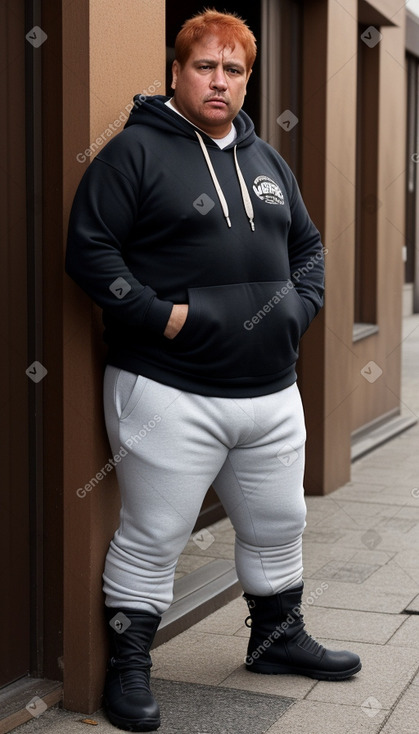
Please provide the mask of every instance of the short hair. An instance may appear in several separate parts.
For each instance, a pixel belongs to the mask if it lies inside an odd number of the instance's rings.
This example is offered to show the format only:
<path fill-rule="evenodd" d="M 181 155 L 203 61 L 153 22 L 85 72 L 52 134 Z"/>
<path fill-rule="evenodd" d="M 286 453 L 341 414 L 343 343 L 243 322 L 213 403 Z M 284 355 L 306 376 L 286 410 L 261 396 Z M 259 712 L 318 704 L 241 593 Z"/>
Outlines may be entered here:
<path fill-rule="evenodd" d="M 234 48 L 235 43 L 240 43 L 245 50 L 246 62 L 246 70 L 250 71 L 255 60 L 257 51 L 255 36 L 242 18 L 235 13 L 219 12 L 214 9 L 207 9 L 193 16 L 184 23 L 175 40 L 175 58 L 182 67 L 189 58 L 194 43 L 201 41 L 204 36 L 212 34 L 218 37 L 223 47 L 229 47 Z"/>

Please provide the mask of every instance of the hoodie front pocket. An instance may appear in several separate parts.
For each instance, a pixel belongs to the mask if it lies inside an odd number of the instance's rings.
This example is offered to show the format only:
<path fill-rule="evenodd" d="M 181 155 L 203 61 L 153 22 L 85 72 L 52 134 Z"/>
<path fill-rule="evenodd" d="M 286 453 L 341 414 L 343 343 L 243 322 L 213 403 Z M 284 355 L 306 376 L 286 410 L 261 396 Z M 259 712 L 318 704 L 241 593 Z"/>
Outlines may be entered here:
<path fill-rule="evenodd" d="M 299 339 L 306 325 L 307 313 L 290 280 L 282 281 L 249 283 L 193 288 L 188 289 L 189 305 L 188 316 L 182 329 L 171 343 L 171 350 L 188 362 L 191 371 L 209 374 L 215 378 L 239 378 L 274 376 L 290 368 L 297 359 Z"/>

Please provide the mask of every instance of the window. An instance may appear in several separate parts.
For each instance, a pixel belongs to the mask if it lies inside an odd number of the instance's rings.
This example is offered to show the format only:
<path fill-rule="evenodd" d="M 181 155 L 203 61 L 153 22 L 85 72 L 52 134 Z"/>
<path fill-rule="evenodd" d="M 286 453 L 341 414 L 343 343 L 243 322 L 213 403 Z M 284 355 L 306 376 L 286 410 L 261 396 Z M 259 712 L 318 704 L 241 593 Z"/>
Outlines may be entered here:
<path fill-rule="evenodd" d="M 418 110 L 419 98 L 419 60 L 408 53 L 407 58 L 407 158 L 406 201 L 406 246 L 405 283 L 415 283 L 415 252 L 417 217 L 417 185 L 418 181 L 417 170 L 419 158 L 419 114 Z"/>
<path fill-rule="evenodd" d="M 378 133 L 379 43 L 372 48 L 360 38 L 367 28 L 361 24 L 358 29 L 357 109 L 356 132 L 357 139 L 356 150 L 356 220 L 355 243 L 355 279 L 354 339 L 364 336 L 372 331 L 376 331 L 377 307 L 377 220 L 378 211 L 381 205 L 377 195 L 378 185 Z"/>
<path fill-rule="evenodd" d="M 280 152 L 298 178 L 299 174 L 300 131 L 302 127 L 298 124 L 301 113 L 301 54 L 302 12 L 301 3 L 291 0 L 278 3 L 267 0 L 261 0 L 261 47 L 259 52 L 261 56 L 261 93 L 260 97 L 261 117 L 260 136 Z"/>

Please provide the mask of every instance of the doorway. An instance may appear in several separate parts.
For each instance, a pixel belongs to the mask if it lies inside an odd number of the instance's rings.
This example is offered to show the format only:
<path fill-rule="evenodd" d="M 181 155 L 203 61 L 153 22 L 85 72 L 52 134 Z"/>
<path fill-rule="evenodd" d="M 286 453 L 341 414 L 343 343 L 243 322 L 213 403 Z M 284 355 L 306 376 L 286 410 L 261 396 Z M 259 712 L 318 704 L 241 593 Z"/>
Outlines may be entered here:
<path fill-rule="evenodd" d="M 31 620 L 30 616 L 31 586 L 28 419 L 29 382 L 26 372 L 28 365 L 27 231 L 26 200 L 25 118 L 21 108 L 25 95 L 25 9 L 23 1 L 3 3 L 1 7 L 1 36 L 2 72 L 0 76 L 1 96 L 8 101 L 0 118 L 0 145 L 2 165 L 0 169 L 2 214 L 0 218 L 1 261 L 0 272 L 1 284 L 0 293 L 2 318 L 1 325 L 2 358 L 0 362 L 1 407 L 0 416 L 0 429 L 1 463 L 3 476 L 0 500 L 0 517 L 4 518 L 0 540 L 2 602 L 0 610 L 0 687 L 30 673 L 31 667 Z"/>

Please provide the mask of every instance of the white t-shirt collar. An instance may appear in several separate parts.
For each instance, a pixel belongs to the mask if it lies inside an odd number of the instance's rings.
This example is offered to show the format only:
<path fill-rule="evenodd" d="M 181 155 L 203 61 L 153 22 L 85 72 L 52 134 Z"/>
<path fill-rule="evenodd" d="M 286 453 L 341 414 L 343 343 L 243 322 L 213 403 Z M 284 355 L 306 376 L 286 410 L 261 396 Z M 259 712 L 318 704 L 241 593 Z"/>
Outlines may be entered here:
<path fill-rule="evenodd" d="M 222 138 L 211 138 L 221 149 L 225 148 L 237 138 L 237 132 L 236 128 L 232 122 L 231 129 L 227 135 Z M 173 110 L 184 119 L 193 124 L 190 120 L 180 113 L 173 104 L 172 99 L 168 99 L 165 103 L 169 108 Z M 205 134 L 209 134 L 199 128 L 196 128 Z"/>

